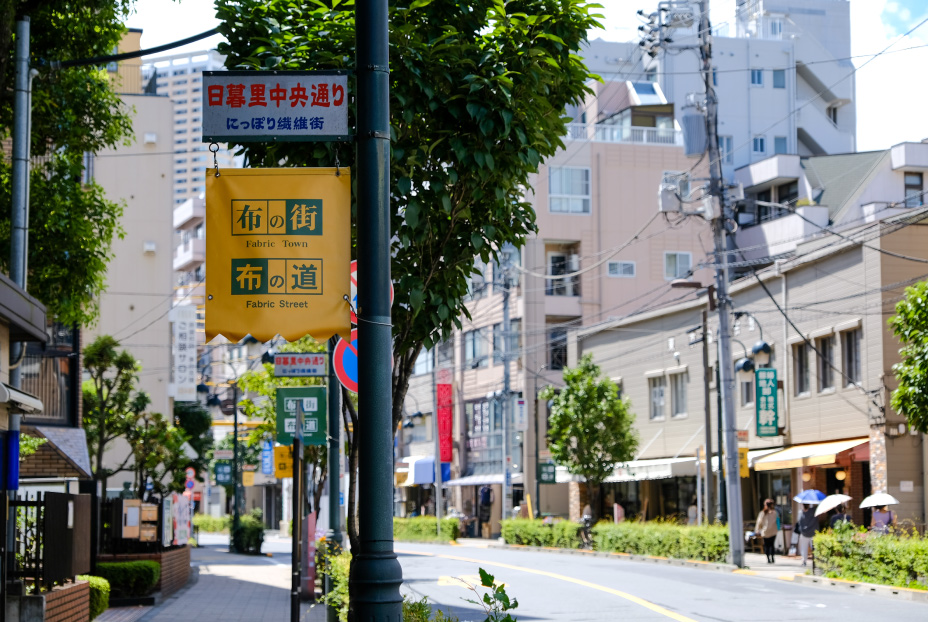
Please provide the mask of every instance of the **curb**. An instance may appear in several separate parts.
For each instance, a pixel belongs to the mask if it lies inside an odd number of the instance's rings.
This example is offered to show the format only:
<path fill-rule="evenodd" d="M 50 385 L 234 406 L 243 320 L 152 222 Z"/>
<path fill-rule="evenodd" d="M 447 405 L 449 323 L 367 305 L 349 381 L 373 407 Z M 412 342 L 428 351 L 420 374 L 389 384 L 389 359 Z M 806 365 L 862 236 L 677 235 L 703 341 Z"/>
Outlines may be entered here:
<path fill-rule="evenodd" d="M 519 545 L 497 544 L 489 544 L 487 548 L 518 550 L 574 555 L 627 560 L 641 563 L 662 564 L 728 573 L 732 573 L 738 569 L 732 564 L 694 560 L 689 560 L 652 556 L 636 555 L 614 552 L 600 552 L 582 549 L 565 549 L 553 547 L 542 547 Z"/>
<path fill-rule="evenodd" d="M 822 588 L 865 595 L 873 595 L 894 598 L 916 602 L 928 603 L 928 591 L 906 588 L 857 582 L 819 576 L 803 575 L 796 575 L 794 581 L 800 584 Z"/>

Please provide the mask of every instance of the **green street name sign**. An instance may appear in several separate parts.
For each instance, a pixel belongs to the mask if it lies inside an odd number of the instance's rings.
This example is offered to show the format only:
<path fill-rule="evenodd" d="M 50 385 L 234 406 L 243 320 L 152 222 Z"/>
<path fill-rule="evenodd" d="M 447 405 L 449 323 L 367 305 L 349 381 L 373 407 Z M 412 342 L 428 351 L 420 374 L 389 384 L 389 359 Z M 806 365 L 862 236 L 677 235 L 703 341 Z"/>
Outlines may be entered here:
<path fill-rule="evenodd" d="M 556 465 L 551 463 L 537 463 L 536 476 L 540 484 L 556 484 Z"/>
<path fill-rule="evenodd" d="M 214 466 L 214 473 L 217 485 L 230 485 L 233 483 L 232 470 L 232 462 L 229 460 L 216 460 Z"/>
<path fill-rule="evenodd" d="M 778 424 L 777 370 L 770 368 L 757 368 L 755 374 L 756 436 L 761 437 L 773 437 L 779 435 Z"/>
<path fill-rule="evenodd" d="M 282 445 L 291 445 L 297 429 L 298 412 L 302 412 L 303 420 L 303 445 L 318 445 L 323 446 L 327 444 L 327 399 L 325 386 L 310 387 L 278 388 L 276 393 L 277 405 L 277 442 Z"/>

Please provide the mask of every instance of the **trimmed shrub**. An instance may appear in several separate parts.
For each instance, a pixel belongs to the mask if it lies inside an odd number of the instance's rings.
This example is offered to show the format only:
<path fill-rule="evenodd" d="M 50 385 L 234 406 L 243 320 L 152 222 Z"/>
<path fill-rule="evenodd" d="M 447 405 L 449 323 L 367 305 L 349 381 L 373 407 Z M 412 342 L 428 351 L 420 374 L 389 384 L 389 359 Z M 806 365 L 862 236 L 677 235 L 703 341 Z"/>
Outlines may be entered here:
<path fill-rule="evenodd" d="M 161 570 L 160 562 L 148 560 L 139 561 L 113 562 L 102 562 L 97 564 L 96 569 L 97 575 L 108 581 L 113 596 L 119 598 L 147 596 L 159 581 Z"/>
<path fill-rule="evenodd" d="M 84 575 L 79 575 L 76 579 L 88 581 L 90 592 L 90 598 L 89 605 L 91 621 L 109 608 L 110 584 L 105 578 L 96 576 Z"/>
<path fill-rule="evenodd" d="M 253 514 L 241 516 L 238 529 L 232 534 L 233 546 L 238 553 L 259 555 L 263 544 L 265 527 L 263 521 L 258 517 Z"/>
<path fill-rule="evenodd" d="M 394 539 L 402 541 L 449 541 L 456 540 L 459 536 L 460 527 L 459 520 L 455 518 L 444 518 L 441 522 L 441 537 L 436 532 L 436 519 L 433 515 L 407 518 L 393 518 L 393 525 Z"/>
<path fill-rule="evenodd" d="M 324 596 L 325 604 L 333 607 L 336 611 L 340 622 L 347 622 L 349 602 L 348 582 L 351 559 L 351 553 L 347 550 L 340 553 L 326 556 L 326 563 L 317 567 L 323 576 L 331 576 L 332 584 L 332 590 Z"/>
<path fill-rule="evenodd" d="M 814 553 L 816 567 L 821 569 L 827 577 L 923 590 L 928 590 L 928 537 L 921 537 L 900 532 L 890 535 L 881 535 L 868 532 L 863 528 L 856 529 L 851 526 L 844 526 L 828 532 L 817 534 L 814 539 Z"/>
<path fill-rule="evenodd" d="M 228 533 L 231 522 L 231 517 L 227 515 L 220 517 L 216 517 L 209 515 L 197 514 L 192 517 L 193 526 L 201 532 L 210 533 Z"/>
<path fill-rule="evenodd" d="M 594 549 L 600 551 L 700 560 L 716 562 L 725 561 L 728 551 L 728 528 L 721 526 L 696 527 L 656 521 L 647 523 L 625 522 L 618 524 L 602 522 L 592 528 Z M 580 524 L 565 520 L 546 525 L 540 520 L 522 519 L 502 520 L 502 534 L 505 541 L 511 544 L 565 548 L 581 548 Z"/>

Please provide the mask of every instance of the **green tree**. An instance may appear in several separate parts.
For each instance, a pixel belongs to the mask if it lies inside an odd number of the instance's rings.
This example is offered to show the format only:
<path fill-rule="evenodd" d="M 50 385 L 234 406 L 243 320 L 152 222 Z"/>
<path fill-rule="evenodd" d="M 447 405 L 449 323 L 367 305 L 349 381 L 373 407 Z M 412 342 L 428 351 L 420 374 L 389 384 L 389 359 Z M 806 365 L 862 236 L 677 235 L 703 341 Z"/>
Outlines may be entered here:
<path fill-rule="evenodd" d="M 192 460 L 186 465 L 194 468 L 198 474 L 198 478 L 202 480 L 201 474 L 207 471 L 210 453 L 213 447 L 212 418 L 208 410 L 199 401 L 185 402 L 174 401 L 174 424 L 188 436 L 188 443 L 198 457 Z"/>
<path fill-rule="evenodd" d="M 276 392 L 278 388 L 293 387 L 319 386 L 325 384 L 321 378 L 275 378 L 273 364 L 263 363 L 262 369 L 246 371 L 240 378 L 237 384 L 247 397 L 238 402 L 249 419 L 260 419 L 260 424 L 253 429 L 248 441 L 249 446 L 260 447 L 265 439 L 272 439 L 276 437 Z M 304 487 L 304 503 L 309 512 L 314 512 L 318 516 L 320 501 L 328 471 L 327 446 L 304 446 L 303 455 L 305 480 L 309 485 Z M 324 352 L 326 348 L 309 337 L 305 337 L 297 342 L 282 344 L 278 351 L 285 352 Z M 335 390 L 342 389 L 338 385 Z"/>
<path fill-rule="evenodd" d="M 99 337 L 85 348 L 83 355 L 85 372 L 90 376 L 83 384 L 83 426 L 87 434 L 88 448 L 92 463 L 94 479 L 101 483 L 105 491 L 107 478 L 116 473 L 128 470 L 132 454 L 128 455 L 121 465 L 114 468 L 104 467 L 103 460 L 107 446 L 118 437 L 124 436 L 150 402 L 147 395 L 136 391 L 135 386 L 138 378 L 139 364 L 130 353 L 124 350 L 118 350 L 119 344 L 113 337 L 106 335 Z"/>
<path fill-rule="evenodd" d="M 112 257 L 111 244 L 115 236 L 123 234 L 119 224 L 123 206 L 106 199 L 102 188 L 93 182 L 82 183 L 84 155 L 127 142 L 131 134 L 130 113 L 112 88 L 107 72 L 101 67 L 78 67 L 55 70 L 48 63 L 111 54 L 125 31 L 122 23 L 131 10 L 133 0 L 85 0 L 78 3 L 55 0 L 46 1 L 0 0 L 0 140 L 10 139 L 13 125 L 15 22 L 25 16 L 31 17 L 31 65 L 39 71 L 32 84 L 31 142 L 33 161 L 30 189 L 29 269 L 28 288 L 62 324 L 92 324 L 98 314 L 98 297 L 104 286 L 106 265 Z M 0 150 L 0 270 L 9 270 L 11 221 L 11 162 L 4 150 Z"/>
<path fill-rule="evenodd" d="M 540 394 L 541 399 L 551 401 L 548 429 L 548 445 L 555 462 L 566 467 L 570 473 L 584 477 L 594 520 L 599 518 L 599 493 L 601 484 L 619 464 L 632 460 L 638 447 L 638 436 L 633 426 L 635 418 L 628 402 L 620 398 L 616 384 L 610 379 L 602 375 L 601 369 L 592 361 L 592 355 L 587 354 L 580 361 L 578 367 L 565 369 L 563 375 L 565 386 L 559 390 L 547 385 Z"/>
<path fill-rule="evenodd" d="M 589 4 L 581 0 L 395 0 L 390 3 L 391 215 L 391 256 L 396 298 L 393 308 L 393 423 L 396 430 L 416 358 L 422 350 L 448 338 L 468 313 L 465 302 L 476 257 L 487 263 L 506 242 L 519 247 L 536 228 L 534 213 L 524 194 L 540 162 L 562 147 L 566 128 L 565 109 L 591 91 L 586 84 L 593 76 L 576 54 L 589 29 L 598 24 Z M 283 0 L 216 0 L 219 29 L 229 42 L 219 47 L 228 68 L 265 70 L 355 69 L 355 16 L 353 0 L 316 0 L 304 4 Z M 249 166 L 312 166 L 353 165 L 353 148 L 333 143 L 269 143 L 244 144 L 241 150 Z M 349 437 L 357 433 L 359 423 L 351 402 L 343 400 Z M 348 532 L 355 545 L 354 514 L 349 507 Z M 349 124 L 355 119 L 354 99 L 350 96 Z M 349 92 L 355 93 L 354 77 L 349 80 Z"/>
<path fill-rule="evenodd" d="M 888 320 L 890 328 L 901 343 L 900 353 L 901 361 L 893 365 L 893 372 L 899 385 L 891 393 L 891 406 L 898 413 L 905 416 L 911 426 L 923 433 L 928 433 L 928 280 L 906 288 L 904 298 L 897 303 L 895 308 L 896 314 Z"/>
<path fill-rule="evenodd" d="M 184 470 L 194 462 L 188 457 L 185 445 L 190 437 L 183 430 L 171 424 L 169 420 L 160 413 L 139 412 L 126 432 L 126 439 L 132 451 L 136 490 L 140 492 L 145 490 L 149 479 L 151 479 L 153 493 L 163 498 L 167 492 L 183 492 L 186 476 Z"/>

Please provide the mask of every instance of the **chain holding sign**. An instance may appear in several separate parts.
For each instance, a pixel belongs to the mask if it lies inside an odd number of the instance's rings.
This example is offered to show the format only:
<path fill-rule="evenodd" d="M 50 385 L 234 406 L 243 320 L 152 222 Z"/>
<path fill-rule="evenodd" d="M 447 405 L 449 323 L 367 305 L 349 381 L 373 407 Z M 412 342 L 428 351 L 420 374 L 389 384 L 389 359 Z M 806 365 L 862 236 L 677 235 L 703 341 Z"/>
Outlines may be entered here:
<path fill-rule="evenodd" d="M 351 334 L 348 299 L 350 288 L 350 174 L 347 168 L 295 169 L 226 169 L 218 176 L 206 175 L 207 244 L 206 256 L 210 269 L 206 279 L 206 341 L 221 334 L 231 341 L 238 341 L 249 335 L 262 342 L 270 340 L 278 334 L 289 342 L 309 334 L 320 342 L 336 334 L 347 337 Z"/>

